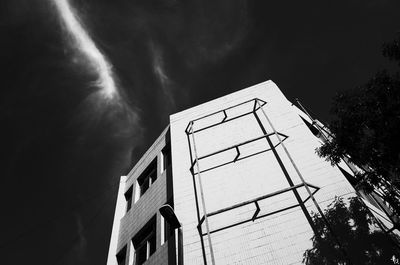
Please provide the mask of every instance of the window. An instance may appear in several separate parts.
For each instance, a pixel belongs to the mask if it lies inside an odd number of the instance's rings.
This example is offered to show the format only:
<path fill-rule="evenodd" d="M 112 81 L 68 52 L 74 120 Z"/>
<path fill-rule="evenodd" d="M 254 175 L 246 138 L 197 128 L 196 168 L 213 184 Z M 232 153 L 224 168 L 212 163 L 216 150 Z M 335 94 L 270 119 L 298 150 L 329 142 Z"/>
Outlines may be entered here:
<path fill-rule="evenodd" d="M 161 158 L 162 166 L 162 172 L 164 172 L 171 164 L 171 150 L 170 145 L 166 145 L 168 146 L 165 146 L 161 153 L 162 155 L 162 160 Z"/>
<path fill-rule="evenodd" d="M 156 217 L 154 216 L 137 234 L 132 240 L 133 245 L 135 249 L 135 265 L 141 265 L 148 260 L 151 255 L 155 252 L 156 248 Z"/>
<path fill-rule="evenodd" d="M 305 124 L 309 129 L 315 136 L 319 137 L 320 132 L 319 131 L 315 126 L 302 117 L 300 115 L 300 117 L 303 121 Z"/>
<path fill-rule="evenodd" d="M 174 230 L 172 229 L 171 228 L 169 223 L 165 220 L 163 216 L 160 215 L 161 219 L 161 245 L 165 243 L 170 237 L 174 235 Z"/>
<path fill-rule="evenodd" d="M 117 254 L 116 256 L 118 265 L 125 265 L 126 259 L 126 246 L 124 246 Z"/>
<path fill-rule="evenodd" d="M 350 182 L 350 183 L 354 188 L 358 183 L 358 182 L 356 178 L 356 177 L 349 173 L 341 167 L 339 166 L 337 166 L 346 179 Z"/>
<path fill-rule="evenodd" d="M 130 209 L 132 205 L 132 195 L 133 187 L 132 185 L 124 195 L 127 203 L 126 206 L 126 211 L 127 213 Z"/>
<path fill-rule="evenodd" d="M 137 180 L 137 185 L 138 183 L 139 189 L 140 197 L 145 193 L 156 180 L 157 178 L 157 161 L 158 160 L 154 159 Z"/>

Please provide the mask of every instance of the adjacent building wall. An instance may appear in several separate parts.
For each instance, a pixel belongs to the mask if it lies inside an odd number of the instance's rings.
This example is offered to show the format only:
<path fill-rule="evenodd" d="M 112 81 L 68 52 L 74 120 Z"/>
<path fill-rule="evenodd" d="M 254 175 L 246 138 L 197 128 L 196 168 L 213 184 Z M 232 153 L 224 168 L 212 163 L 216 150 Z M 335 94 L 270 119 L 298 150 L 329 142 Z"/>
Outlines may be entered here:
<path fill-rule="evenodd" d="M 170 142 L 169 127 L 167 127 L 159 137 L 133 168 L 126 177 L 121 178 L 121 184 L 118 197 L 108 260 L 106 265 L 112 265 L 117 264 L 116 254 L 126 247 L 126 264 L 133 264 L 134 254 L 133 246 L 131 242 L 135 235 L 155 216 L 156 218 L 156 251 L 146 262 L 146 264 L 167 264 L 169 259 L 174 261 L 173 255 L 168 255 L 169 252 L 175 253 L 175 239 L 173 238 L 167 242 L 162 242 L 161 229 L 161 216 L 158 210 L 161 206 L 172 200 L 172 172 L 170 167 L 165 170 L 162 169 L 162 150 Z M 155 160 L 157 161 L 157 179 L 144 194 L 140 197 L 136 194 L 138 191 L 137 184 L 137 180 L 145 169 Z M 127 205 L 124 194 L 128 193 L 128 189 L 132 189 L 132 207 L 127 211 Z"/>
<path fill-rule="evenodd" d="M 116 204 L 113 224 L 111 238 L 110 240 L 108 256 L 107 261 L 107 265 L 118 265 L 117 258 L 116 258 L 118 239 L 120 227 L 120 222 L 121 218 L 125 215 L 126 204 L 124 196 L 125 185 L 126 181 L 126 176 L 121 176 L 120 181 L 117 198 Z"/>

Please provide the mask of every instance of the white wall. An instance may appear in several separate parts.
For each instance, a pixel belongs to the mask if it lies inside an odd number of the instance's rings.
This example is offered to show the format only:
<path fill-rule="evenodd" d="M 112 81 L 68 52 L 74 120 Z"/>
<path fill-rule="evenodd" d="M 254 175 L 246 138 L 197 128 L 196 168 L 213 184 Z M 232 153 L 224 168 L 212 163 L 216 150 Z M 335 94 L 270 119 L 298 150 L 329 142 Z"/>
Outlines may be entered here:
<path fill-rule="evenodd" d="M 107 265 L 117 265 L 116 253 L 117 249 L 118 239 L 120 227 L 120 222 L 121 218 L 125 215 L 126 209 L 126 202 L 124 197 L 124 193 L 126 180 L 126 176 L 121 176 L 120 181 L 117 198 L 115 211 L 113 224 L 111 238 L 110 240 L 108 256 L 107 261 Z"/>
<path fill-rule="evenodd" d="M 285 143 L 306 181 L 322 188 L 314 195 L 323 209 L 332 201 L 335 195 L 354 196 L 353 189 L 338 169 L 333 167 L 315 154 L 315 148 L 320 144 L 304 124 L 290 103 L 271 80 L 254 86 L 170 116 L 175 211 L 183 225 L 185 264 L 203 264 L 203 260 L 199 234 L 196 229 L 197 219 L 193 181 L 190 172 L 190 155 L 185 128 L 191 120 L 254 98 L 258 98 L 268 102 L 264 109 L 278 131 L 289 136 Z M 301 264 L 304 251 L 311 247 L 312 230 L 299 206 L 290 210 L 225 230 L 211 235 L 216 264 Z M 289 185 L 271 151 L 201 174 L 207 213 L 261 196 L 289 186 Z M 263 135 L 253 115 L 249 115 L 195 134 L 198 155 L 201 156 L 255 137 Z M 253 215 L 256 206 L 250 205 L 225 214 L 209 218 L 210 229 L 216 228 L 246 219 Z M 297 203 L 293 194 L 289 192 L 260 202 L 261 210 L 259 215 Z M 233 151 L 200 162 L 199 167 L 203 168 L 227 161 L 237 154 Z M 282 148 L 278 145 L 277 150 L 295 184 L 302 183 L 291 165 Z M 259 151 L 268 146 L 264 139 L 240 148 L 243 155 Z M 195 129 L 223 119 L 221 114 L 193 124 Z M 244 104 L 240 108 L 226 112 L 229 118 L 252 107 Z M 208 264 L 211 264 L 206 235 L 204 235 Z M 272 132 L 265 118 L 261 119 L 268 132 Z M 307 206 L 309 211 L 317 211 L 309 200 Z M 302 197 L 306 198 L 306 192 L 304 188 L 298 190 Z M 201 216 L 203 215 L 200 194 L 198 195 Z M 273 143 L 278 143 L 277 139 L 272 135 Z M 196 186 L 199 193 L 198 175 Z M 257 111 L 258 115 L 263 116 L 262 112 Z"/>

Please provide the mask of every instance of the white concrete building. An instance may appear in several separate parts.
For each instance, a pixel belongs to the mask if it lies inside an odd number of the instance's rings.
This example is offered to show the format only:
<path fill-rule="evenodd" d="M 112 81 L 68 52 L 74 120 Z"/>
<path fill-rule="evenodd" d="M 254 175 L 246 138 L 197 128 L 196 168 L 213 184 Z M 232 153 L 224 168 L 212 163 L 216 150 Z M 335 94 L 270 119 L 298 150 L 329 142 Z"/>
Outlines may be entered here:
<path fill-rule="evenodd" d="M 182 250 L 184 264 L 301 264 L 306 250 L 312 248 L 312 238 L 316 230 L 312 213 L 323 212 L 334 200 L 335 196 L 346 198 L 357 196 L 355 190 L 340 170 L 316 155 L 315 149 L 321 145 L 321 140 L 312 133 L 305 122 L 313 123 L 309 117 L 290 102 L 272 81 L 267 81 L 191 108 L 170 116 L 170 124 L 160 137 L 127 176 L 122 179 L 125 184 L 120 187 L 110 247 L 108 264 L 176 264 L 178 252 Z M 170 204 L 182 226 L 183 249 L 179 249 L 177 233 L 173 233 L 158 210 L 163 204 Z M 149 164 L 157 170 L 157 174 L 149 176 Z M 349 167 L 343 164 L 341 169 L 353 174 Z"/>

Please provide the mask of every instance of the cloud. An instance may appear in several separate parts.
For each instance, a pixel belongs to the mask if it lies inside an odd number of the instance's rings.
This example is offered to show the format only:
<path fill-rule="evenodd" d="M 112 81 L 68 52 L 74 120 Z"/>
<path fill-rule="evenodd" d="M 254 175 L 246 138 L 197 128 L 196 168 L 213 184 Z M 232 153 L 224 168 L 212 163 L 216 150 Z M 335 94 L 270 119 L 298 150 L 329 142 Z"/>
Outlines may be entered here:
<path fill-rule="evenodd" d="M 75 218 L 76 224 L 78 229 L 77 229 L 79 241 L 79 248 L 81 249 L 85 247 L 87 243 L 86 236 L 85 238 L 84 231 L 84 227 L 83 225 L 81 216 L 79 214 L 75 214 Z"/>
<path fill-rule="evenodd" d="M 152 61 L 152 65 L 153 71 L 157 78 L 161 87 L 162 91 L 164 95 L 172 106 L 175 107 L 176 105 L 173 92 L 175 83 L 170 79 L 166 72 L 165 63 L 163 59 L 162 52 L 161 48 L 158 46 L 152 41 L 149 42 L 149 43 Z"/>
<path fill-rule="evenodd" d="M 129 105 L 123 97 L 123 91 L 118 88 L 116 78 L 111 65 L 105 56 L 96 45 L 90 36 L 73 7 L 69 4 L 68 0 L 54 0 L 54 4 L 64 29 L 68 36 L 69 44 L 73 49 L 75 53 L 71 58 L 72 63 L 81 65 L 90 72 L 94 72 L 97 78 L 93 85 L 100 89 L 93 93 L 89 94 L 82 102 L 77 109 L 76 117 L 72 122 L 78 121 L 82 126 L 87 135 L 91 128 L 96 128 L 103 120 L 111 121 L 109 125 L 109 132 L 114 140 L 118 137 L 122 139 L 132 139 L 132 135 L 142 130 L 139 124 L 139 110 Z"/>
<path fill-rule="evenodd" d="M 119 96 L 116 84 L 113 76 L 112 67 L 91 38 L 86 30 L 85 30 L 76 13 L 67 0 L 54 0 L 55 6 L 59 14 L 65 28 L 71 38 L 72 44 L 79 54 L 79 57 L 74 57 L 73 61 L 78 64 L 83 58 L 93 72 L 94 70 L 98 77 L 95 86 L 101 89 L 101 94 L 107 99 L 112 99 Z"/>
<path fill-rule="evenodd" d="M 186 62 L 188 67 L 200 68 L 207 64 L 217 64 L 227 57 L 238 51 L 245 41 L 251 27 L 249 18 L 247 1 L 222 1 L 209 3 L 200 1 L 201 2 L 194 2 L 191 8 L 191 16 L 186 23 L 189 25 L 185 27 L 185 33 L 186 39 L 183 41 L 181 53 Z M 181 42 L 177 44 L 181 47 Z"/>

